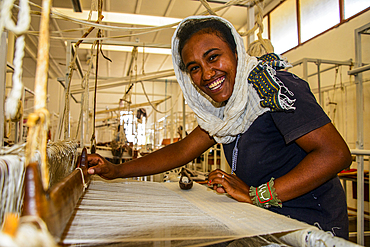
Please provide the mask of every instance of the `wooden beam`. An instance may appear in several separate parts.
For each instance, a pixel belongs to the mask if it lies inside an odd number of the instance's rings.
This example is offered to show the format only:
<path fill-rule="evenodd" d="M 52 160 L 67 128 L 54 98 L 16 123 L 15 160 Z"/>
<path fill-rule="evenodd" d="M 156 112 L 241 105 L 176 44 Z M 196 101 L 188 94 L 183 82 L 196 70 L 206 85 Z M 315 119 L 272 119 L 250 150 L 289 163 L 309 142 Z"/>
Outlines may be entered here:
<path fill-rule="evenodd" d="M 84 181 L 86 185 L 90 182 L 90 178 L 87 172 L 88 167 L 87 160 L 87 150 L 84 148 L 81 155 L 78 159 L 77 163 L 77 167 L 82 168 L 74 170 L 74 171 L 60 182 L 45 192 L 43 188 L 40 174 L 39 165 L 36 163 L 31 163 L 27 166 L 25 178 L 25 185 L 24 205 L 22 213 L 22 216 L 36 216 L 41 218 L 45 222 L 50 233 L 55 239 L 57 241 L 59 241 L 79 199 L 84 191 Z"/>

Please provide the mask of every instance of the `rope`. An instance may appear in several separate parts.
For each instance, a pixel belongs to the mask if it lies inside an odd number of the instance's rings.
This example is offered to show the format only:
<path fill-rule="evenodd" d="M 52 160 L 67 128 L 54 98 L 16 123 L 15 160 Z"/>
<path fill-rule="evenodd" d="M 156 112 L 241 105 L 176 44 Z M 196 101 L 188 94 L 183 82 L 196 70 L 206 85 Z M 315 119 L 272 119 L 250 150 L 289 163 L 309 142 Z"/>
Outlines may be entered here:
<path fill-rule="evenodd" d="M 17 25 L 14 23 L 11 17 L 11 10 L 15 1 L 16 0 L 3 0 L 2 3 L 1 7 L 0 28 L 0 32 L 1 34 L 4 28 L 4 27 L 10 31 L 14 32 L 17 35 L 22 35 L 28 30 L 30 22 L 30 10 L 28 2 L 28 0 L 20 0 L 19 3 L 19 7 L 18 20 Z"/>
<path fill-rule="evenodd" d="M 56 247 L 58 246 L 54 239 L 49 232 L 45 223 L 40 217 L 36 216 L 24 216 L 20 218 L 14 217 L 7 217 L 7 220 L 13 221 L 7 225 L 11 225 L 13 223 L 13 227 L 15 231 L 10 234 L 0 232 L 0 238 L 1 246 L 6 246 L 21 247 L 25 246 L 32 247 Z"/>
<path fill-rule="evenodd" d="M 29 127 L 29 131 L 27 137 L 25 156 L 26 158 L 25 163 L 29 164 L 37 149 L 40 151 L 41 160 L 41 173 L 43 186 L 45 191 L 48 189 L 49 181 L 49 173 L 46 160 L 46 148 L 47 132 L 49 128 L 50 122 L 50 118 L 48 110 L 45 108 L 41 108 L 32 113 L 28 117 L 27 126 Z"/>
<path fill-rule="evenodd" d="M 46 108 L 47 76 L 49 61 L 49 48 L 50 44 L 49 39 L 49 21 L 51 0 L 43 0 L 43 8 L 42 17 L 40 23 L 40 36 L 38 48 L 35 84 L 35 99 L 34 104 L 35 108 L 35 112 L 29 115 L 27 125 L 29 128 L 29 132 L 27 138 L 26 153 L 26 165 L 28 164 L 37 149 L 40 151 L 41 157 L 41 173 L 43 186 L 45 191 L 48 189 L 49 181 L 49 173 L 46 160 L 47 131 L 49 130 L 50 120 L 49 112 Z"/>
<path fill-rule="evenodd" d="M 206 0 L 200 0 L 200 1 L 202 4 L 206 9 L 210 15 L 217 15 L 212 9 Z"/>
<path fill-rule="evenodd" d="M 159 111 L 153 104 L 150 100 L 148 95 L 147 94 L 144 86 L 142 81 L 138 81 L 138 83 L 141 83 L 144 94 L 148 102 L 153 109 L 155 111 L 159 113 L 160 113 L 164 114 L 169 112 L 173 109 L 177 102 L 181 93 L 181 92 L 180 90 L 171 108 L 168 109 L 170 110 L 164 111 Z"/>
<path fill-rule="evenodd" d="M 4 0 L 1 5 L 0 26 L 0 33 L 4 32 L 3 31 L 4 27 L 19 36 L 16 40 L 15 45 L 15 52 L 13 62 L 14 67 L 13 80 L 13 86 L 11 91 L 5 102 L 5 114 L 6 118 L 11 119 L 16 118 L 17 113 L 20 113 L 20 100 L 22 96 L 23 85 L 22 80 L 22 67 L 24 54 L 25 40 L 24 33 L 29 29 L 30 21 L 30 8 L 27 0 L 20 0 L 19 4 L 20 4 L 18 16 L 18 20 L 17 24 L 14 23 L 11 16 L 11 12 L 15 0 Z"/>
<path fill-rule="evenodd" d="M 83 187 L 83 192 L 85 192 L 85 191 L 88 186 L 85 181 L 85 180 L 82 168 L 78 167 L 77 166 L 76 170 L 80 170 L 81 175 L 82 179 Z"/>
<path fill-rule="evenodd" d="M 93 123 L 93 130 L 91 140 L 91 152 L 92 154 L 95 153 L 96 141 L 95 135 L 95 131 L 96 111 L 96 100 L 98 75 L 98 71 L 99 51 L 99 40 L 97 40 L 96 53 L 96 63 L 95 76 L 94 95 Z M 102 0 L 99 0 L 98 3 L 98 19 L 99 23 L 101 22 L 102 12 L 102 7 L 103 3 Z M 101 36 L 101 29 L 98 29 L 97 34 L 97 38 L 100 38 Z"/>

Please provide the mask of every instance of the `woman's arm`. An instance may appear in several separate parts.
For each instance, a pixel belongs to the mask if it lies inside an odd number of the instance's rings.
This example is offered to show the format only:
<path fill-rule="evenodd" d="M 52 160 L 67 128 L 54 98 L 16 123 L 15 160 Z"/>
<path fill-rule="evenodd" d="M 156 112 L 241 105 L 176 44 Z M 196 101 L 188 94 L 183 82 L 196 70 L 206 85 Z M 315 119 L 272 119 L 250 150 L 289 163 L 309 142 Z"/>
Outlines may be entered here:
<path fill-rule="evenodd" d="M 345 142 L 332 124 L 329 123 L 304 135 L 296 140 L 296 143 L 307 152 L 307 156 L 293 169 L 285 175 L 274 180 L 274 187 L 279 199 L 284 202 L 302 195 L 318 187 L 335 176 L 336 174 L 350 165 L 352 161 L 350 152 Z M 249 194 L 249 186 L 234 175 L 227 174 L 220 170 L 216 170 L 209 174 L 209 179 L 219 193 L 226 192 L 235 199 L 239 201 L 252 203 Z M 223 187 L 217 187 L 217 184 L 221 184 Z"/>
<path fill-rule="evenodd" d="M 337 173 L 350 166 L 352 161 L 350 152 L 347 145 L 331 122 L 297 139 L 296 142 L 299 146 L 307 152 L 307 156 L 291 171 L 285 175 L 275 180 L 275 187 L 279 200 L 286 201 L 295 198 L 308 192 L 316 188 L 337 175 Z"/>
<path fill-rule="evenodd" d="M 209 136 L 207 132 L 203 130 L 198 126 L 187 136 L 178 142 L 174 143 L 145 156 L 119 165 L 115 165 L 107 161 L 99 155 L 89 155 L 88 160 L 90 168 L 88 169 L 89 174 L 97 174 L 106 179 L 134 177 L 156 174 L 162 172 L 178 167 L 187 163 L 197 157 L 213 145 L 215 144 L 215 141 Z"/>

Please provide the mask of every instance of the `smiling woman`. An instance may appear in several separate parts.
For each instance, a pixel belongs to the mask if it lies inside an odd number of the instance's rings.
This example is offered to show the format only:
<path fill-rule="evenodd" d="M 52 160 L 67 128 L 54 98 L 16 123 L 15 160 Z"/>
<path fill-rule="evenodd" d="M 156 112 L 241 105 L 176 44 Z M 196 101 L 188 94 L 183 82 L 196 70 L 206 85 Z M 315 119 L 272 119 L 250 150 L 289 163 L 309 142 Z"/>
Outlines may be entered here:
<path fill-rule="evenodd" d="M 205 93 L 211 97 L 215 102 L 222 102 L 228 100 L 232 95 L 235 80 L 237 63 L 237 55 L 230 48 L 227 43 L 222 40 L 216 33 L 208 33 L 201 31 L 191 37 L 184 46 L 182 52 L 181 52 L 186 71 L 189 73 L 195 85 Z"/>
<path fill-rule="evenodd" d="M 98 155 L 89 155 L 90 174 L 97 174 L 107 179 L 143 176 L 158 173 L 179 167 L 194 159 L 216 143 L 222 143 L 232 171 L 230 175 L 221 170 L 212 171 L 208 177 L 209 185 L 219 193 L 227 193 L 237 201 L 250 203 L 310 224 L 341 237 L 348 238 L 348 220 L 345 196 L 339 180 L 336 174 L 351 164 L 351 157 L 346 144 L 321 108 L 317 103 L 306 82 L 287 72 L 277 70 L 286 68 L 288 64 L 275 54 L 266 54 L 259 58 L 249 56 L 246 52 L 242 39 L 234 27 L 225 19 L 215 16 L 198 16 L 185 18 L 177 29 L 172 39 L 172 56 L 175 73 L 185 99 L 196 115 L 199 126 L 183 139 L 138 159 L 115 166 Z"/>

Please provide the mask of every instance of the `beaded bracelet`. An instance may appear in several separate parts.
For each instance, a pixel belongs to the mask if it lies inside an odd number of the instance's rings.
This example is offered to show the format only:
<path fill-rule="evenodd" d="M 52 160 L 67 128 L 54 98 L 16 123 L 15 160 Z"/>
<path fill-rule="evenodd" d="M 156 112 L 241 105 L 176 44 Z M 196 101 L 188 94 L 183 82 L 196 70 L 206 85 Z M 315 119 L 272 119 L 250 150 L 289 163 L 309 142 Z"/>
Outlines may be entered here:
<path fill-rule="evenodd" d="M 265 184 L 260 185 L 256 188 L 252 186 L 250 188 L 250 194 L 249 194 L 254 204 L 259 207 L 266 208 L 270 208 L 271 206 L 282 207 L 282 202 L 277 197 L 274 186 L 274 178 L 271 178 L 271 180 Z"/>

